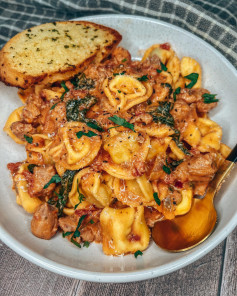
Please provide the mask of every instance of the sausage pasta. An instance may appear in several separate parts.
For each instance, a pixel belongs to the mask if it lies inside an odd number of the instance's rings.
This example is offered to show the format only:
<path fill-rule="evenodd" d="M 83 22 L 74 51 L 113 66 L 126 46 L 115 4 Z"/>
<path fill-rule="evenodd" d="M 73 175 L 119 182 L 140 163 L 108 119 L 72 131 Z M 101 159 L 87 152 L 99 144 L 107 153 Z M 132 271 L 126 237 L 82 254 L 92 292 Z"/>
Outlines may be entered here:
<path fill-rule="evenodd" d="M 34 214 L 32 222 L 32 233 L 41 238 L 48 239 L 53 236 L 58 228 L 63 231 L 63 235 L 78 247 L 94 242 L 101 243 L 106 255 L 117 255 L 142 252 L 149 246 L 151 229 L 158 220 L 169 219 L 188 213 L 196 196 L 204 194 L 208 185 L 218 168 L 229 154 L 230 148 L 221 142 L 222 130 L 220 126 L 209 118 L 208 112 L 216 106 L 218 98 L 202 87 L 202 68 L 198 61 L 190 57 L 179 58 L 169 43 L 154 45 L 147 49 L 141 61 L 133 61 L 128 51 L 119 47 L 103 62 L 88 65 L 85 71 L 68 80 L 45 85 L 39 84 L 18 93 L 25 105 L 12 112 L 7 121 L 4 130 L 16 143 L 25 145 L 27 158 L 24 162 L 10 163 L 8 167 L 12 174 L 13 182 L 17 197 L 17 204 L 23 207 L 25 211 Z"/>

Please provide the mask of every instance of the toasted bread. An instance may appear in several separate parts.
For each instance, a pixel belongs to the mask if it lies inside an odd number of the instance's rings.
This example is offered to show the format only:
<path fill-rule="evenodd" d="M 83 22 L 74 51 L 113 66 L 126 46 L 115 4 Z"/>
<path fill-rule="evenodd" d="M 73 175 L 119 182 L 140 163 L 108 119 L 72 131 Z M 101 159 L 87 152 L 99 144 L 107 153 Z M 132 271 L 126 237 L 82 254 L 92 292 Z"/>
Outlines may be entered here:
<path fill-rule="evenodd" d="M 122 39 L 121 35 L 116 31 L 110 28 L 90 22 L 82 21 L 68 21 L 64 22 L 56 22 L 40 25 L 24 31 L 18 34 L 8 41 L 0 52 L 0 78 L 5 84 L 22 88 L 27 88 L 32 85 L 39 82 L 46 83 L 51 83 L 62 80 L 68 79 L 83 69 L 94 60 L 98 62 L 110 54 L 117 45 Z"/>

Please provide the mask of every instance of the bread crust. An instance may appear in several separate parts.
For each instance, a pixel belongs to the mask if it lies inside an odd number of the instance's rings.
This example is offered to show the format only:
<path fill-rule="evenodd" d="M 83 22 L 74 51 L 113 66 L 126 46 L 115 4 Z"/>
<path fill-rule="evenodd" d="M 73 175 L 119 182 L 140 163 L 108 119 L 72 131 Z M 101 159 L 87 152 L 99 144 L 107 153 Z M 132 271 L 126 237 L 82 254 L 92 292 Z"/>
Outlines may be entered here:
<path fill-rule="evenodd" d="M 57 67 L 52 71 L 48 71 L 46 68 L 46 72 L 42 73 L 37 73 L 37 75 L 31 75 L 25 71 L 21 71 L 15 67 L 9 53 L 11 48 L 15 47 L 28 32 L 35 29 L 44 28 L 53 23 L 48 23 L 38 26 L 32 28 L 19 33 L 9 40 L 0 52 L 0 80 L 7 85 L 13 86 L 25 89 L 36 83 L 52 83 L 56 81 L 60 81 L 68 79 L 84 69 L 93 61 L 99 62 L 109 55 L 114 49 L 118 44 L 121 41 L 122 37 L 117 31 L 111 28 L 98 24 L 92 22 L 82 21 L 66 21 L 64 22 L 57 22 L 52 24 L 66 25 L 65 26 L 66 29 L 68 24 L 78 24 L 86 26 L 90 26 L 96 30 L 101 30 L 106 32 L 110 38 L 107 44 L 103 44 L 95 50 L 91 54 L 87 54 L 85 58 L 81 62 L 77 64 L 71 64 L 67 67 Z M 33 61 L 29 59 L 29 64 Z"/>

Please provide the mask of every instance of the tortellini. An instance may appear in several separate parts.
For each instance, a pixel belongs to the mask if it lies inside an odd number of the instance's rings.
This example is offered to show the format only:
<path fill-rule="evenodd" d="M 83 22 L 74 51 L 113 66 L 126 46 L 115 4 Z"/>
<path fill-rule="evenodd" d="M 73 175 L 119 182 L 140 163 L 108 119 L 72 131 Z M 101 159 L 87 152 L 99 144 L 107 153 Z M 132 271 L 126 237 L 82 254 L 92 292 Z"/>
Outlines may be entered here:
<path fill-rule="evenodd" d="M 13 111 L 8 118 L 8 119 L 5 125 L 3 130 L 18 144 L 25 144 L 25 141 L 22 140 L 15 135 L 12 131 L 10 127 L 11 127 L 12 123 L 16 122 L 21 120 L 21 115 L 24 108 L 24 106 L 21 106 Z"/>
<path fill-rule="evenodd" d="M 18 171 L 13 178 L 17 194 L 17 199 L 16 197 L 17 204 L 23 207 L 26 212 L 30 213 L 34 213 L 39 205 L 43 202 L 37 197 L 30 196 L 28 192 L 28 184 L 23 172 L 26 168 L 27 164 L 23 164 L 19 167 Z"/>
<path fill-rule="evenodd" d="M 69 122 L 59 129 L 57 136 L 51 145 L 48 150 L 54 161 L 59 163 L 62 166 L 67 169 L 73 170 L 77 170 L 86 166 L 90 164 L 94 159 L 98 153 L 102 144 L 101 137 L 98 131 L 94 132 L 93 129 L 89 128 L 86 124 L 78 122 Z M 83 135 L 78 138 L 77 134 L 80 132 L 87 134 L 91 131 L 96 135 L 90 137 Z"/>
<path fill-rule="evenodd" d="M 103 239 L 103 250 L 106 255 L 120 255 L 128 253 L 134 253 L 139 250 L 141 251 L 145 250 L 148 246 L 150 237 L 150 232 L 148 227 L 146 224 L 144 216 L 144 207 L 140 206 L 135 208 L 129 207 L 121 209 L 106 207 L 102 210 L 100 217 L 100 221 L 102 229 Z"/>
<path fill-rule="evenodd" d="M 104 92 L 108 99 L 111 105 L 118 110 L 127 110 L 136 105 L 146 101 L 152 94 L 153 89 L 149 82 L 141 82 L 134 77 L 126 75 L 118 75 L 110 81 L 106 78 L 103 85 Z"/>
<path fill-rule="evenodd" d="M 79 195 L 80 193 L 86 196 L 85 201 L 91 204 L 93 204 L 100 208 L 107 206 L 109 206 L 112 200 L 112 192 L 111 185 L 113 181 L 113 177 L 109 176 L 105 176 L 102 174 L 96 172 L 89 168 L 85 168 L 76 174 L 73 180 L 72 188 L 69 194 L 69 198 L 70 204 L 74 207 L 80 202 Z"/>
<path fill-rule="evenodd" d="M 103 163 L 103 169 L 109 174 L 115 177 L 128 180 L 133 179 L 137 177 L 136 171 L 136 161 L 139 160 L 139 163 L 144 163 L 146 159 L 148 153 L 150 142 L 149 136 L 143 133 L 138 134 L 138 133 L 131 131 L 127 131 L 121 132 L 113 131 L 113 133 L 107 137 L 105 137 L 104 146 L 103 145 L 104 150 L 108 152 L 109 156 L 109 160 Z"/>

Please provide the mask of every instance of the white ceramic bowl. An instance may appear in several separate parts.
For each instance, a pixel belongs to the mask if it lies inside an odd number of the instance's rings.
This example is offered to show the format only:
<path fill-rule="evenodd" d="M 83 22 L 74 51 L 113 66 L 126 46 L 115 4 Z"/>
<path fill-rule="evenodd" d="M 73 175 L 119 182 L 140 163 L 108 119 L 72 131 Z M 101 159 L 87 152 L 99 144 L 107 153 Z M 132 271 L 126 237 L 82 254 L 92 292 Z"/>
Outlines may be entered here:
<path fill-rule="evenodd" d="M 191 250 L 181 253 L 169 253 L 160 249 L 152 242 L 143 255 L 135 259 L 133 255 L 117 257 L 108 257 L 103 254 L 101 245 L 93 244 L 88 248 L 79 249 L 65 239 L 59 234 L 49 241 L 41 240 L 32 235 L 30 229 L 31 216 L 26 213 L 15 203 L 15 193 L 11 190 L 12 182 L 6 167 L 7 163 L 26 159 L 24 148 L 14 143 L 2 130 L 5 122 L 11 112 L 21 104 L 15 88 L 7 87 L 0 83 L 0 118 L 1 134 L 0 157 L 1 161 L 0 198 L 0 238 L 10 247 L 22 256 L 36 264 L 47 269 L 60 274 L 88 281 L 107 282 L 126 282 L 144 280 L 169 273 L 187 265 L 206 254 L 216 246 L 233 230 L 237 223 L 236 183 L 237 179 L 236 170 L 225 184 L 216 198 L 215 203 L 218 213 L 219 220 L 215 231 L 205 242 Z M 106 15 L 83 18 L 112 27 L 119 31 L 123 36 L 122 46 L 128 49 L 134 58 L 141 58 L 143 50 L 156 43 L 170 42 L 177 53 L 179 57 L 190 56 L 198 60 L 203 68 L 203 85 L 213 93 L 216 93 L 221 100 L 217 108 L 211 113 L 211 117 L 223 127 L 223 141 L 233 147 L 237 140 L 237 117 L 236 113 L 237 107 L 237 93 L 236 89 L 237 75 L 233 66 L 215 49 L 199 38 L 175 26 L 157 20 L 135 16 L 117 15 Z"/>

